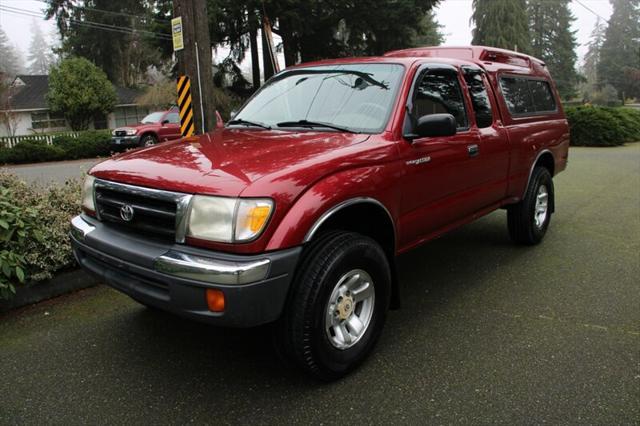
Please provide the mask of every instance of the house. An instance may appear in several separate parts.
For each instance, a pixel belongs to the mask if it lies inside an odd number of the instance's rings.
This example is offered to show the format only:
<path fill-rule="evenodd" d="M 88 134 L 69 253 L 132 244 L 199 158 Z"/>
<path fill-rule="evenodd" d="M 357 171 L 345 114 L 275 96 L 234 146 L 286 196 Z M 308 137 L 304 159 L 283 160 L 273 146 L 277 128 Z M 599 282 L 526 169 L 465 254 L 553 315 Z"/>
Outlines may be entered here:
<path fill-rule="evenodd" d="M 62 114 L 50 112 L 45 98 L 49 88 L 47 75 L 20 75 L 10 84 L 8 101 L 0 106 L 0 136 L 19 136 L 70 130 Z M 136 105 L 136 99 L 140 94 L 138 90 L 116 86 L 117 100 L 114 111 L 105 117 L 94 120 L 90 127 L 96 129 L 114 128 L 125 125 L 137 123 L 148 114 L 149 108 Z"/>

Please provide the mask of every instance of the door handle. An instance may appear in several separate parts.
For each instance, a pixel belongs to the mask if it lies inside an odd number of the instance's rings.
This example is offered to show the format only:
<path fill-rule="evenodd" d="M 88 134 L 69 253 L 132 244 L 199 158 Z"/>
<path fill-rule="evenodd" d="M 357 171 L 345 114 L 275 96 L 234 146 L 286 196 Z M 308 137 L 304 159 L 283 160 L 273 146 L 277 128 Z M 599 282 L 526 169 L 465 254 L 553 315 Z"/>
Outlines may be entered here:
<path fill-rule="evenodd" d="M 478 155 L 479 153 L 479 147 L 477 144 L 467 145 L 468 153 L 469 157 L 474 157 Z"/>

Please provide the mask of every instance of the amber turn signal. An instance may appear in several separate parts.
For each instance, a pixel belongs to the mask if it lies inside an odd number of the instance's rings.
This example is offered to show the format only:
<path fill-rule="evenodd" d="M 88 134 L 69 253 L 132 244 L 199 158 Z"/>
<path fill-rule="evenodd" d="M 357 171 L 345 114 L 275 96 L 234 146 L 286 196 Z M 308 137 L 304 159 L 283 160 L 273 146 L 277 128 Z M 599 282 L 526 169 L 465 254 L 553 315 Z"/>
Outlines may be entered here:
<path fill-rule="evenodd" d="M 206 289 L 206 298 L 208 307 L 210 311 L 215 312 L 224 312 L 225 306 L 225 299 L 224 294 L 221 290 L 213 289 Z"/>

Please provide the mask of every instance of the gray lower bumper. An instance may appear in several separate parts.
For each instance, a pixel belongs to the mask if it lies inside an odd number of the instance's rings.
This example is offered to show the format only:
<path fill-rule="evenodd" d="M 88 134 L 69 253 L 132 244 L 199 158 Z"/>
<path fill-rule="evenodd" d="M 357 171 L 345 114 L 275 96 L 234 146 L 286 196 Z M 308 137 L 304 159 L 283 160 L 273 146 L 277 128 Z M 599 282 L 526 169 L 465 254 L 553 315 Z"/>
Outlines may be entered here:
<path fill-rule="evenodd" d="M 133 135 L 131 136 L 112 136 L 111 141 L 111 145 L 113 148 L 120 147 L 127 147 L 138 146 L 140 141 L 140 135 Z"/>
<path fill-rule="evenodd" d="M 249 327 L 275 321 L 281 314 L 301 249 L 300 247 L 252 256 L 221 253 L 175 244 L 158 242 L 118 230 L 84 215 L 73 219 L 71 237 L 75 257 L 83 268 L 103 279 L 109 285 L 143 303 L 183 316 L 219 325 L 239 327 Z M 213 312 L 208 309 L 205 292 L 211 288 L 221 290 L 225 296 L 225 312 Z"/>

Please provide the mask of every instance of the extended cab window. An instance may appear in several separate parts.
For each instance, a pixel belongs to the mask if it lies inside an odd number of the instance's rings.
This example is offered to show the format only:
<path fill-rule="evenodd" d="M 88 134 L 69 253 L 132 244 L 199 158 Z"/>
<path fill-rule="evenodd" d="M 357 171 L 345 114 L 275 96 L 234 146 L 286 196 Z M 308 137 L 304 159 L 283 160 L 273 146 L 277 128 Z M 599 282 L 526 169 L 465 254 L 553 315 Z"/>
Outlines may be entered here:
<path fill-rule="evenodd" d="M 531 95 L 526 79 L 513 77 L 503 77 L 501 80 L 501 88 L 510 113 L 515 114 L 521 114 L 534 113 L 535 109 L 533 105 L 533 101 Z"/>
<path fill-rule="evenodd" d="M 540 80 L 529 80 L 529 86 L 532 94 L 534 106 L 537 112 L 552 111 L 556 111 L 556 105 L 554 97 L 552 93 L 548 82 Z"/>
<path fill-rule="evenodd" d="M 476 118 L 476 123 L 479 128 L 484 128 L 489 127 L 493 124 L 493 119 L 490 101 L 482 75 L 479 71 L 472 70 L 464 73 L 465 81 L 467 85 L 471 99 Z"/>
<path fill-rule="evenodd" d="M 431 70 L 426 72 L 418 84 L 415 94 L 413 105 L 413 115 L 415 119 L 429 114 L 446 113 L 453 115 L 456 120 L 459 129 L 463 129 L 468 127 L 468 123 L 461 89 L 456 73 L 448 70 Z"/>
<path fill-rule="evenodd" d="M 548 82 L 543 80 L 518 77 L 502 77 L 500 81 L 503 94 L 509 110 L 511 114 L 524 115 L 545 112 L 552 112 L 556 110 L 556 102 Z"/>

